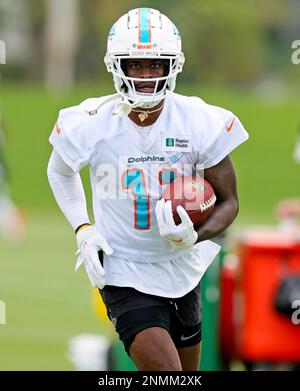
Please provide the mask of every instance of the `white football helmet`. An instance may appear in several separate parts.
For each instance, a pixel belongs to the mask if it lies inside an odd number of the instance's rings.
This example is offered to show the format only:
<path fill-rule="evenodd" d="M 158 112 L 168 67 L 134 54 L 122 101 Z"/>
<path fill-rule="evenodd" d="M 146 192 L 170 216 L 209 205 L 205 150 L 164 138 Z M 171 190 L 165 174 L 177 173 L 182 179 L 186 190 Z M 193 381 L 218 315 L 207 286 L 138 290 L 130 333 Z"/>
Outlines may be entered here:
<path fill-rule="evenodd" d="M 140 8 L 131 10 L 126 14 L 119 18 L 117 22 L 113 25 L 108 35 L 107 52 L 104 59 L 108 72 L 112 73 L 116 91 L 133 107 L 151 108 L 158 104 L 166 96 L 167 90 L 173 91 L 175 88 L 177 74 L 181 72 L 185 61 L 184 56 L 181 50 L 181 38 L 178 30 L 170 19 L 157 10 L 150 8 Z M 126 76 L 122 69 L 122 60 L 135 58 L 140 59 L 165 59 L 169 61 L 168 74 L 158 78 L 135 78 Z M 137 91 L 135 87 L 135 82 L 146 82 L 148 81 L 155 82 L 155 87 L 153 92 L 149 93 L 142 93 Z"/>

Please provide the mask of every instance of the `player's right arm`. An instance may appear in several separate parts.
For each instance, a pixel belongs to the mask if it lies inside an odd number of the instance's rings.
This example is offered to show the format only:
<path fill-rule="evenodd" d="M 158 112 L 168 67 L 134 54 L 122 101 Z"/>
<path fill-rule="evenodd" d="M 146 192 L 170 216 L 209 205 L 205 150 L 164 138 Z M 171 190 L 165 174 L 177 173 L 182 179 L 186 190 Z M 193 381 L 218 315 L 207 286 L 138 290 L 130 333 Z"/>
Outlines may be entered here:
<path fill-rule="evenodd" d="M 105 272 L 99 260 L 98 251 L 103 250 L 107 255 L 111 255 L 113 251 L 103 236 L 98 230 L 96 226 L 90 225 L 86 204 L 86 200 L 81 178 L 79 172 L 82 167 L 87 164 L 89 157 L 85 151 L 89 149 L 86 139 L 86 145 L 80 145 L 76 140 L 76 135 L 80 141 L 80 131 L 81 123 L 76 122 L 77 129 L 69 125 L 67 119 L 71 120 L 75 118 L 72 114 L 71 118 L 63 118 L 56 124 L 51 136 L 50 141 L 54 147 L 48 165 L 47 173 L 49 182 L 55 198 L 61 210 L 72 226 L 76 234 L 79 255 L 75 271 L 83 262 L 89 278 L 93 286 L 101 288 L 105 285 Z"/>
<path fill-rule="evenodd" d="M 57 151 L 54 148 L 50 157 L 47 170 L 48 180 L 57 203 L 65 216 L 75 231 L 84 224 L 90 225 L 90 221 L 88 215 L 86 203 L 86 199 L 80 175 L 79 173 L 73 171 L 71 167 L 66 164 Z"/>

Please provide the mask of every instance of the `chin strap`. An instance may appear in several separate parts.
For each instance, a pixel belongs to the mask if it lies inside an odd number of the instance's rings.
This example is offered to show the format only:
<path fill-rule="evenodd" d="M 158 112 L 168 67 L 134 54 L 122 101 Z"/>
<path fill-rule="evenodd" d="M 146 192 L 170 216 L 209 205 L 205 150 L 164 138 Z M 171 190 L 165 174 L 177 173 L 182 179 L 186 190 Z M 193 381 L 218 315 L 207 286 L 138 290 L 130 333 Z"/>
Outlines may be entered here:
<path fill-rule="evenodd" d="M 101 107 L 110 102 L 117 99 L 122 99 L 117 105 L 115 111 L 114 109 L 113 115 L 124 116 L 129 114 L 130 113 L 133 106 L 127 99 L 123 97 L 118 93 L 116 94 L 105 97 L 97 98 L 89 98 L 82 102 L 80 105 L 88 114 L 92 116 L 97 114 L 101 108 Z"/>
<path fill-rule="evenodd" d="M 142 122 L 152 113 L 161 110 L 163 106 L 151 111 L 146 108 L 144 110 L 142 109 L 134 110 L 135 107 L 142 107 L 143 103 L 139 102 L 134 103 L 130 103 L 126 97 L 122 96 L 118 93 L 104 98 L 89 98 L 82 102 L 80 105 L 88 114 L 92 116 L 97 114 L 100 108 L 106 104 L 114 100 L 122 98 L 122 99 L 117 105 L 114 111 L 113 110 L 113 114 L 121 117 L 126 116 L 132 111 L 137 112 L 141 122 Z M 160 103 L 157 101 L 156 105 Z"/>
<path fill-rule="evenodd" d="M 92 116 L 96 115 L 101 108 L 101 107 L 110 102 L 117 99 L 121 99 L 119 94 L 114 94 L 109 96 L 97 98 L 89 98 L 84 101 L 80 103 L 80 107 L 87 113 L 91 116 Z"/>
<path fill-rule="evenodd" d="M 119 96 L 123 97 L 121 101 L 113 112 L 113 115 L 116 115 L 121 117 L 126 116 L 132 111 L 136 110 L 132 110 L 137 107 L 142 108 L 136 111 L 142 113 L 139 117 L 142 123 L 145 120 L 152 111 L 148 110 L 158 105 L 161 101 L 162 100 L 152 102 L 148 102 L 136 101 L 132 103 L 130 102 L 125 94 L 125 92 L 122 88 L 121 90 L 117 90 L 119 95 Z M 158 110 L 159 109 L 155 109 L 153 112 Z"/>
<path fill-rule="evenodd" d="M 144 103 L 140 102 L 130 103 L 128 99 L 127 98 L 123 96 L 123 97 L 122 101 L 118 104 L 116 108 L 113 112 L 113 115 L 116 115 L 122 117 L 128 115 L 131 111 L 134 112 L 139 113 L 138 116 L 141 122 L 142 122 L 149 117 L 149 114 L 156 112 L 162 109 L 163 105 L 153 110 L 148 110 L 152 106 L 143 108 Z M 154 102 L 153 105 L 157 106 L 161 101 L 157 102 Z M 134 108 L 139 107 L 139 110 Z"/>
<path fill-rule="evenodd" d="M 113 111 L 113 115 L 116 115 L 122 117 L 127 115 L 132 111 L 133 105 L 125 98 L 123 98 L 121 102 L 117 105 L 116 109 Z"/>

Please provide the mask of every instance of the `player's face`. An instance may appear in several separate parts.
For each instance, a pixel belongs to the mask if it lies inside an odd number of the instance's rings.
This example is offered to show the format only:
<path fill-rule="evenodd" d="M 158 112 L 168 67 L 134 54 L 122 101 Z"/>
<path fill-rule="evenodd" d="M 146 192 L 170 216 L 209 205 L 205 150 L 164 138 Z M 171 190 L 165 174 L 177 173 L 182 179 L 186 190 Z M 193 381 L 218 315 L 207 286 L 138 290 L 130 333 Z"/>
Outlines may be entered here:
<path fill-rule="evenodd" d="M 168 60 L 152 59 L 130 59 L 128 60 L 124 60 L 123 66 L 123 70 L 125 74 L 129 77 L 140 78 L 157 78 L 165 76 L 168 70 Z M 145 93 L 153 93 L 155 86 L 155 82 L 146 81 L 148 82 L 135 82 L 135 87 L 138 92 Z"/>

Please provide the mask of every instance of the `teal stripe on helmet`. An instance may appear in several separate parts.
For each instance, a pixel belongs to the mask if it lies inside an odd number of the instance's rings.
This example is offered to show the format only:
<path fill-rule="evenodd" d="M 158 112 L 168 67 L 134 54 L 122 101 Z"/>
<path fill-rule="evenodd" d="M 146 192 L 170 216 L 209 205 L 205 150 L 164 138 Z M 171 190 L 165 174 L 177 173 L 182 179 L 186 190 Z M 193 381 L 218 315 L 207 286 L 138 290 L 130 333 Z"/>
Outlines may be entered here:
<path fill-rule="evenodd" d="M 150 22 L 150 9 L 148 8 L 140 8 L 139 11 L 139 19 L 140 17 L 139 24 L 139 38 L 141 43 L 150 43 L 151 41 Z"/>

